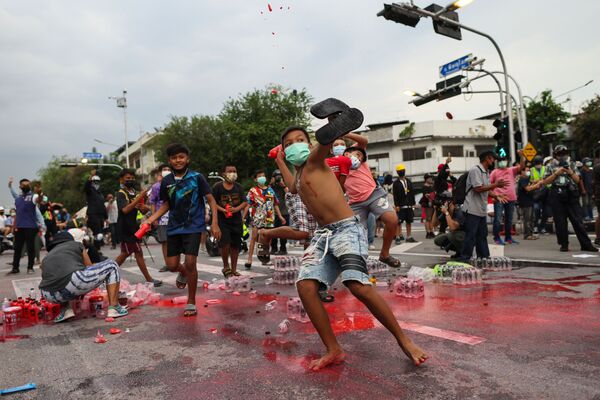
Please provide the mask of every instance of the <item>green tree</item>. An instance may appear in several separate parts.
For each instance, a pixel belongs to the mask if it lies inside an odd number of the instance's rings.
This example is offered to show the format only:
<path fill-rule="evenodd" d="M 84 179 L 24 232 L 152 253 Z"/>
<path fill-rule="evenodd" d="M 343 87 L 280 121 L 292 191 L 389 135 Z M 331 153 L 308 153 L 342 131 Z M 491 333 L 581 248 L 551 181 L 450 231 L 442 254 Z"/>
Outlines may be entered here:
<path fill-rule="evenodd" d="M 75 162 L 66 156 L 54 156 L 47 166 L 37 171 L 41 181 L 43 191 L 51 201 L 61 203 L 68 209 L 70 213 L 74 213 L 86 205 L 85 196 L 83 189 L 86 181 L 92 169 L 97 169 L 97 173 L 101 178 L 101 190 L 103 194 L 114 193 L 118 190 L 118 175 L 120 171 L 116 168 L 112 167 L 103 167 L 79 166 L 72 168 L 61 167 L 61 163 Z M 114 159 L 106 159 L 105 162 L 117 163 Z"/>
<path fill-rule="evenodd" d="M 581 151 L 581 156 L 596 156 L 595 151 L 597 149 L 600 138 L 600 95 L 597 95 L 596 97 L 588 101 L 583 107 L 580 113 L 576 115 L 572 123 L 573 131 L 573 137 L 574 143 L 578 149 L 586 149 Z"/>
<path fill-rule="evenodd" d="M 217 117 L 197 115 L 190 117 L 181 117 L 173 116 L 163 129 L 164 134 L 157 138 L 155 146 L 160 161 L 167 161 L 163 150 L 169 143 L 178 142 L 186 144 L 192 150 L 191 167 L 205 174 L 214 171 L 220 172 L 225 163 L 231 163 L 237 166 L 239 176 L 242 181 L 249 178 L 256 169 L 265 169 L 271 172 L 275 167 L 274 163 L 267 158 L 268 151 L 280 143 L 280 135 L 286 127 L 294 125 L 308 127 L 310 123 L 309 107 L 312 99 L 305 90 L 298 91 L 275 85 L 269 85 L 263 89 L 256 89 L 226 102 Z"/>
<path fill-rule="evenodd" d="M 556 143 L 564 139 L 564 135 L 552 136 L 542 136 L 543 133 L 558 131 L 560 127 L 568 121 L 570 114 L 564 110 L 561 104 L 554 101 L 551 90 L 545 90 L 540 95 L 540 99 L 531 101 L 526 108 L 527 123 L 529 128 L 537 131 L 537 143 L 534 143 L 538 152 L 546 152 L 550 143 Z"/>

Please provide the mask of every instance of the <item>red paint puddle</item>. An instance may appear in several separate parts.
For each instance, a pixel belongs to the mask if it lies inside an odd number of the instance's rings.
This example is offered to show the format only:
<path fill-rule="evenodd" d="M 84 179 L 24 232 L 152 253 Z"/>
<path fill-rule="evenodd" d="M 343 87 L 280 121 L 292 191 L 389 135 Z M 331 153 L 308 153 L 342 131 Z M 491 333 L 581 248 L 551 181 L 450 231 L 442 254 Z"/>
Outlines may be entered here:
<path fill-rule="evenodd" d="M 17 341 L 15 340 L 29 339 L 30 337 L 30 335 L 7 335 L 3 337 L 0 337 L 0 342 Z"/>

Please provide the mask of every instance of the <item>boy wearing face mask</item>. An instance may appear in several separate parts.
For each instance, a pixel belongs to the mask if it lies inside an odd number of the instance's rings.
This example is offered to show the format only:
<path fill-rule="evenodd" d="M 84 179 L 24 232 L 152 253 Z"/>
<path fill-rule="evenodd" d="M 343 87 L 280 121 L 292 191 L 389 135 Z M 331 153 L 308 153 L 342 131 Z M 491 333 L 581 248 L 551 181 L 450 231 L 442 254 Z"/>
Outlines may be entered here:
<path fill-rule="evenodd" d="M 157 169 L 156 178 L 156 182 L 152 185 L 149 198 L 149 202 L 151 205 L 151 210 L 153 214 L 161 207 L 164 202 L 160 198 L 160 189 L 163 178 L 171 173 L 170 167 L 166 164 L 161 164 Z M 157 231 L 157 241 L 161 244 L 163 256 L 165 264 L 158 272 L 168 272 L 167 261 L 167 228 L 169 217 L 169 213 L 167 212 L 158 220 Z"/>
<path fill-rule="evenodd" d="M 494 201 L 494 211 L 493 234 L 495 243 L 499 245 L 510 244 L 519 244 L 511 235 L 513 216 L 517 199 L 516 190 L 516 178 L 519 174 L 522 168 L 524 168 L 526 160 L 521 149 L 519 150 L 520 162 L 518 166 L 508 167 L 508 161 L 506 157 L 500 158 L 497 162 L 497 167 L 490 175 L 490 183 L 493 184 L 502 180 L 507 182 L 507 185 L 501 188 L 497 188 L 495 192 L 500 195 L 506 198 L 506 202 Z M 504 215 L 504 224 L 505 240 L 503 241 L 500 235 L 502 220 Z"/>
<path fill-rule="evenodd" d="M 390 255 L 389 250 L 396 234 L 398 219 L 393 207 L 389 202 L 386 190 L 377 185 L 372 176 L 367 160 L 366 147 L 368 143 L 368 139 L 359 134 L 349 133 L 343 137 L 357 142 L 355 146 L 346 149 L 345 155 L 351 159 L 351 169 L 345 183 L 345 189 L 350 207 L 360 219 L 363 225 L 367 230 L 368 217 L 370 213 L 383 222 L 384 226 L 383 242 L 379 257 L 380 261 L 394 268 L 400 267 L 400 261 Z"/>
<path fill-rule="evenodd" d="M 227 278 L 233 275 L 240 276 L 237 267 L 238 256 L 242 243 L 243 230 L 242 211 L 247 207 L 242 186 L 236 182 L 238 177 L 237 172 L 237 168 L 233 165 L 226 165 L 222 174 L 224 181 L 216 183 L 212 189 L 212 194 L 215 199 L 218 212 L 218 221 L 221 232 L 221 239 L 219 243 L 223 265 L 222 273 Z"/>
<path fill-rule="evenodd" d="M 343 190 L 345 191 L 345 182 L 351 168 L 351 161 L 349 157 L 344 156 L 346 149 L 346 143 L 343 138 L 338 138 L 333 142 L 332 151 L 333 156 L 326 159 L 327 164 L 335 175 L 339 182 Z"/>
<path fill-rule="evenodd" d="M 393 334 L 398 344 L 410 360 L 416 365 L 423 363 L 427 358 L 426 354 L 403 333 L 388 305 L 373 288 L 367 273 L 366 262 L 368 255 L 366 232 L 358 217 L 344 200 L 343 192 L 337 183 L 337 179 L 325 162 L 330 150 L 332 140 L 325 144 L 318 144 L 311 149 L 310 138 L 305 129 L 298 127 L 290 127 L 283 133 L 281 138 L 286 160 L 296 167 L 296 174 L 285 179 L 291 183 L 289 187 L 291 194 L 299 194 L 309 213 L 314 216 L 320 227 L 316 232 L 303 256 L 302 265 L 296 285 L 304 307 L 327 350 L 326 355 L 309 363 L 309 369 L 315 371 L 344 361 L 345 355 L 332 330 L 328 316 L 318 292 L 327 288 L 340 276 L 343 283 L 357 299 L 365 304 L 385 327 Z M 284 162 L 283 151 L 277 154 L 278 165 Z M 346 116 L 342 115 L 335 120 L 343 122 Z M 342 128 L 333 130 L 345 130 L 349 125 L 342 124 Z M 373 181 L 369 171 L 368 178 Z"/>
<path fill-rule="evenodd" d="M 120 267 L 129 255 L 134 255 L 139 268 L 147 282 L 152 282 L 156 288 L 161 285 L 162 281 L 153 279 L 149 273 L 144 259 L 140 240 L 134 236 L 139 227 L 137 216 L 138 212 L 147 213 L 150 208 L 143 203 L 147 195 L 147 190 L 143 190 L 138 194 L 135 189 L 136 181 L 134 171 L 127 169 L 123 169 L 119 175 L 120 188 L 116 195 L 116 199 L 118 210 L 118 228 L 121 241 L 121 252 L 115 260 Z"/>
<path fill-rule="evenodd" d="M 252 223 L 252 234 L 248 254 L 248 259 L 245 265 L 247 269 L 251 268 L 254 249 L 258 239 L 258 230 L 274 228 L 275 224 L 275 217 L 280 219 L 282 226 L 286 224 L 285 218 L 281 215 L 279 207 L 279 200 L 273 189 L 267 185 L 267 179 L 263 170 L 257 170 L 254 175 L 254 179 L 257 185 L 251 189 L 246 196 L 246 200 L 249 206 L 252 207 L 251 213 Z M 265 264 L 269 261 L 269 246 L 259 242 L 258 245 L 259 250 L 258 253 L 259 260 Z"/>

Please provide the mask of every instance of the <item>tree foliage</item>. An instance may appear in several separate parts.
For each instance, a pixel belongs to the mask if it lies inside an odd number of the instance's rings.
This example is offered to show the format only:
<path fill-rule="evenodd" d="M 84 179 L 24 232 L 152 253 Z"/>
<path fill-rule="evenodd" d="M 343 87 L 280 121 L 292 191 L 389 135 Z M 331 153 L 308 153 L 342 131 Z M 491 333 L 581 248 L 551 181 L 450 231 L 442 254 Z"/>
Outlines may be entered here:
<path fill-rule="evenodd" d="M 157 140 L 158 155 L 162 162 L 167 160 L 163 150 L 169 143 L 178 142 L 186 144 L 192 152 L 191 167 L 205 174 L 214 171 L 220 172 L 225 163 L 236 165 L 240 179 L 249 178 L 258 169 L 274 170 L 274 163 L 267 158 L 268 151 L 280 143 L 280 135 L 285 128 L 294 125 L 306 127 L 310 124 L 309 107 L 312 100 L 305 90 L 300 91 L 288 89 L 275 85 L 270 85 L 263 89 L 256 89 L 226 102 L 221 112 L 216 116 L 171 117 L 171 121 L 163 129 L 164 133 Z"/>
<path fill-rule="evenodd" d="M 527 123 L 528 127 L 538 131 L 538 141 L 537 145 L 538 149 L 547 149 L 550 142 L 557 143 L 557 137 L 551 137 L 541 136 L 542 133 L 554 132 L 558 131 L 560 127 L 568 121 L 570 114 L 566 112 L 561 104 L 554 101 L 551 90 L 545 90 L 540 95 L 540 99 L 531 101 L 526 108 Z M 559 135 L 558 140 L 563 139 L 563 135 Z"/>
<path fill-rule="evenodd" d="M 586 103 L 583 107 L 581 112 L 577 115 L 575 117 L 572 123 L 573 131 L 573 139 L 576 147 L 582 151 L 582 155 L 592 155 L 593 150 L 597 148 L 600 137 L 600 95 L 598 95 Z"/>
<path fill-rule="evenodd" d="M 97 169 L 97 173 L 101 178 L 101 190 L 103 194 L 115 193 L 119 187 L 118 180 L 119 169 L 112 167 L 102 167 L 80 166 L 73 168 L 60 167 L 60 163 L 71 162 L 75 161 L 64 156 L 55 156 L 48 164 L 38 172 L 42 185 L 42 190 L 48 197 L 50 201 L 61 203 L 72 213 L 77 211 L 86 205 L 83 189 L 86 181 L 92 169 Z M 105 162 L 117 163 L 114 159 L 105 159 Z"/>

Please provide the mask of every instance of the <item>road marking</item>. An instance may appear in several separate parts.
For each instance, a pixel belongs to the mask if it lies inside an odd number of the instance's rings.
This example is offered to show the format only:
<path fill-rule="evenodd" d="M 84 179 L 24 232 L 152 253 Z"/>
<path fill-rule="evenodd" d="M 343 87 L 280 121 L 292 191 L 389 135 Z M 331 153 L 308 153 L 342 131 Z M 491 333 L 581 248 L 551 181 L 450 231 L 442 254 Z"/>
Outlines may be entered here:
<path fill-rule="evenodd" d="M 399 321 L 401 328 L 407 330 L 416 332 L 431 336 L 438 337 L 444 339 L 466 344 L 471 345 L 476 345 L 485 341 L 487 339 L 479 337 L 433 327 L 401 321 Z"/>
<path fill-rule="evenodd" d="M 404 243 L 400 245 L 395 246 L 390 249 L 390 253 L 395 254 L 400 254 L 405 252 L 423 243 L 421 242 L 417 242 L 413 243 Z"/>

